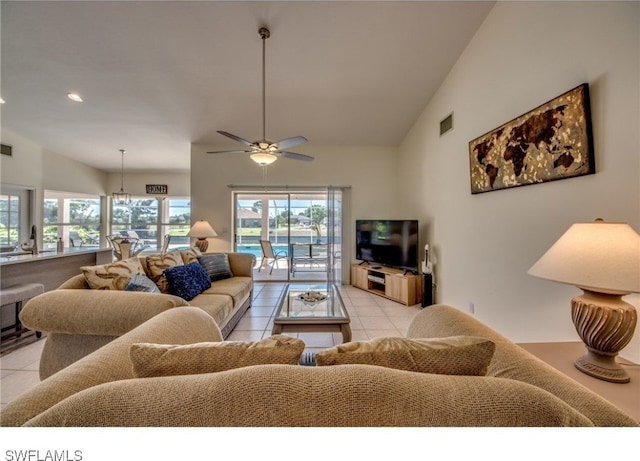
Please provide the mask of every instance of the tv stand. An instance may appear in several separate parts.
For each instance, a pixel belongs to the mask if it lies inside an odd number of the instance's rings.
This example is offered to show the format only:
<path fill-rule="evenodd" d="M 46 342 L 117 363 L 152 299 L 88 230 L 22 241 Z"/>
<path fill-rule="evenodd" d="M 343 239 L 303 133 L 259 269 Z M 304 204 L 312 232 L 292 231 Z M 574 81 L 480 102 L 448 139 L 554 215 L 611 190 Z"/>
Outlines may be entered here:
<path fill-rule="evenodd" d="M 352 286 L 406 305 L 414 305 L 422 302 L 422 285 L 420 276 L 405 270 L 381 266 L 364 265 L 360 264 L 353 264 L 351 270 L 351 282 Z"/>

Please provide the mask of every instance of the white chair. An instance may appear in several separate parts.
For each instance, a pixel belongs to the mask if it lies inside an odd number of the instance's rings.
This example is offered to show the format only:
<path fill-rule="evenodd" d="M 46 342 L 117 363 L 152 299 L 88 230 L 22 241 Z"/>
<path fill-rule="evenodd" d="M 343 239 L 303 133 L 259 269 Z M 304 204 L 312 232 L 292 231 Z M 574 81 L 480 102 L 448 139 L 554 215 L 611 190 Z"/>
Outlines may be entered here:
<path fill-rule="evenodd" d="M 271 266 L 270 273 L 271 276 L 274 266 L 278 265 L 278 260 L 287 258 L 287 252 L 283 250 L 274 253 L 274 251 L 270 241 L 268 240 L 260 240 L 263 255 L 261 264 L 258 270 L 259 273 L 261 269 L 265 264 Z"/>
<path fill-rule="evenodd" d="M 153 244 L 157 244 L 156 240 L 148 239 L 144 239 L 139 236 L 135 230 L 129 230 L 128 229 L 127 234 L 131 239 L 135 239 L 142 244 L 148 245 Z"/>

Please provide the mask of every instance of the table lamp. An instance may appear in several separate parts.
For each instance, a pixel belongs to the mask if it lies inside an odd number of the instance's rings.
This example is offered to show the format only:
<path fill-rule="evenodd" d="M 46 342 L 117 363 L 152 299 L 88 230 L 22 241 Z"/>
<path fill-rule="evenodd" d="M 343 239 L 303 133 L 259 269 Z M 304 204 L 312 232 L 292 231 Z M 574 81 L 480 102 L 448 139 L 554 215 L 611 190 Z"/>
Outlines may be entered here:
<path fill-rule="evenodd" d="M 201 252 L 205 253 L 208 247 L 208 243 L 207 238 L 214 237 L 218 235 L 208 222 L 203 220 L 200 220 L 195 223 L 187 234 L 188 237 L 192 237 L 197 238 L 195 245 Z"/>
<path fill-rule="evenodd" d="M 577 223 L 572 225 L 550 249 L 529 269 L 528 274 L 548 280 L 574 285 L 583 290 L 583 294 L 573 298 L 571 302 L 571 313 L 573 322 L 580 337 L 587 347 L 587 354 L 575 360 L 575 367 L 590 376 L 614 383 L 626 383 L 630 381 L 629 374 L 614 360 L 617 355 L 632 339 L 637 321 L 637 313 L 635 307 L 621 299 L 624 295 L 640 292 L 640 235 L 625 223 L 611 223 L 597 220 L 591 223 Z"/>

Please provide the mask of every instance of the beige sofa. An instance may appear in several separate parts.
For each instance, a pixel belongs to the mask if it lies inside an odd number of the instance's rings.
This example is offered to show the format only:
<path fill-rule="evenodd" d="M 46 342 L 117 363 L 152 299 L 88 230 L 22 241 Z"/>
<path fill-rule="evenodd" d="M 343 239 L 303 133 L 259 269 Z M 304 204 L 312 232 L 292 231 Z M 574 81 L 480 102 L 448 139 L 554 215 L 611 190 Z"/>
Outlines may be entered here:
<path fill-rule="evenodd" d="M 27 328 L 46 333 L 47 337 L 40 362 L 40 378 L 44 379 L 133 329 L 147 320 L 166 310 L 189 305 L 197 307 L 208 314 L 220 328 L 223 339 L 228 336 L 251 304 L 253 292 L 253 268 L 256 259 L 252 254 L 236 253 L 227 253 L 229 264 L 233 277 L 214 281 L 211 287 L 189 301 L 171 294 L 115 290 L 105 290 L 91 289 L 84 275 L 80 274 L 70 279 L 55 290 L 45 293 L 30 300 L 21 311 L 20 319 Z M 146 255 L 138 258 L 145 271 L 149 271 L 146 260 L 157 255 Z"/>
<path fill-rule="evenodd" d="M 487 376 L 457 376 L 420 373 L 367 365 L 341 365 L 317 367 L 293 365 L 257 365 L 215 373 L 134 379 L 129 354 L 132 344 L 143 342 L 174 344 L 220 341 L 222 337 L 214 321 L 201 310 L 189 306 L 164 312 L 47 379 L 3 408 L 0 421 L 3 426 L 183 426 L 313 426 L 317 427 L 370 426 L 638 426 L 637 422 L 599 396 L 547 365 L 468 315 L 448 306 L 438 305 L 424 309 L 416 315 L 407 333 L 411 337 L 439 337 L 455 335 L 479 336 L 491 339 L 496 346 Z"/>

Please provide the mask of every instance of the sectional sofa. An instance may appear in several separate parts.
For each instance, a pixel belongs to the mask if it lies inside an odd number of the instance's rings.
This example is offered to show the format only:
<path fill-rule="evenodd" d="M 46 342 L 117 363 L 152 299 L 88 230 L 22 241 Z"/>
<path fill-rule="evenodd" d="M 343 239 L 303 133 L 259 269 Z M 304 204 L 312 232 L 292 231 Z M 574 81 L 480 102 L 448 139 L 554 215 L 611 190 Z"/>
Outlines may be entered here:
<path fill-rule="evenodd" d="M 195 248 L 171 251 L 165 254 L 151 254 L 109 264 L 82 268 L 83 273 L 71 278 L 55 290 L 47 292 L 30 300 L 21 311 L 20 319 L 27 328 L 46 333 L 46 341 L 40 362 L 40 378 L 44 379 L 103 346 L 165 310 L 194 305 L 210 316 L 219 327 L 223 338 L 228 336 L 251 304 L 253 292 L 253 267 L 255 263 L 255 255 L 240 253 L 203 254 Z M 210 284 L 208 288 L 194 291 L 176 283 L 173 291 L 163 276 L 167 270 L 177 272 L 192 264 L 201 265 L 199 261 L 206 265 L 199 271 L 208 270 Z M 146 280 L 147 284 L 141 282 L 130 290 L 134 276 L 139 280 Z M 190 283 L 194 276 L 189 273 L 186 281 Z"/>
<path fill-rule="evenodd" d="M 639 426 L 637 422 L 613 405 L 530 354 L 470 316 L 450 306 L 436 305 L 424 309 L 415 316 L 406 336 L 413 339 L 426 338 L 477 337 L 494 343 L 484 377 L 410 371 L 369 364 L 308 366 L 265 363 L 218 371 L 137 378 L 132 364 L 133 350 L 142 347 L 191 347 L 221 343 L 223 338 L 214 320 L 202 310 L 188 306 L 178 309 L 168 309 L 48 378 L 6 406 L 0 415 L 2 426 L 169 426 L 173 427 L 212 426 L 312 426 L 316 427 L 369 426 L 545 426 Z"/>

